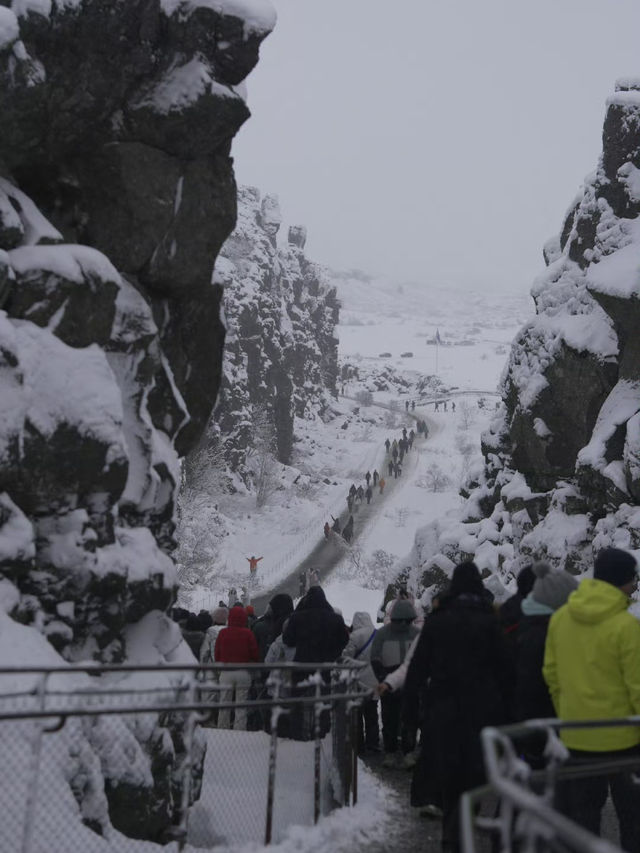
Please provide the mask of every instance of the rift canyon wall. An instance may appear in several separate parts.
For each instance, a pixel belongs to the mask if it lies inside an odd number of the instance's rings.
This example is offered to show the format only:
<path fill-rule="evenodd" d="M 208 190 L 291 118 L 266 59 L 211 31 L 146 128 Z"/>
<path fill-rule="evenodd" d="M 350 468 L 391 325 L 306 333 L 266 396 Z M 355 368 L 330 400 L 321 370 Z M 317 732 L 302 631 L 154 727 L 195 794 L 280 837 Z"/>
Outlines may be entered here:
<path fill-rule="evenodd" d="M 0 0 L 0 580 L 2 605 L 20 629 L 46 638 L 65 660 L 175 661 L 177 638 L 163 613 L 174 598 L 177 578 L 171 556 L 180 458 L 199 441 L 217 396 L 221 373 L 224 330 L 220 317 L 221 286 L 210 282 L 214 260 L 236 221 L 236 188 L 230 154 L 231 139 L 249 115 L 240 84 L 257 62 L 259 45 L 276 20 L 268 0 L 203 2 L 196 0 Z M 174 819 L 181 793 L 175 769 L 181 757 L 180 723 L 157 722 L 147 734 L 119 732 L 132 757 L 128 771 L 108 778 L 110 820 L 118 827 L 135 836 L 160 837 Z M 41 658 L 22 660 L 18 641 L 10 663 L 52 662 L 43 646 Z M 109 820 L 102 811 L 90 824 L 99 831 Z M 81 807 L 92 799 L 76 785 Z"/>
<path fill-rule="evenodd" d="M 640 549 L 640 237 L 640 79 L 623 79 L 608 100 L 603 132 L 603 150 L 595 172 L 588 177 L 567 215 L 559 235 L 544 247 L 547 269 L 532 286 L 537 315 L 516 336 L 502 380 L 502 405 L 483 441 L 485 468 L 482 481 L 470 485 L 462 517 L 426 527 L 417 536 L 414 556 L 415 574 L 425 586 L 441 581 L 458 559 L 475 558 L 482 567 L 508 581 L 528 561 L 543 558 L 578 574 L 592 566 L 594 553 L 606 545 Z"/>

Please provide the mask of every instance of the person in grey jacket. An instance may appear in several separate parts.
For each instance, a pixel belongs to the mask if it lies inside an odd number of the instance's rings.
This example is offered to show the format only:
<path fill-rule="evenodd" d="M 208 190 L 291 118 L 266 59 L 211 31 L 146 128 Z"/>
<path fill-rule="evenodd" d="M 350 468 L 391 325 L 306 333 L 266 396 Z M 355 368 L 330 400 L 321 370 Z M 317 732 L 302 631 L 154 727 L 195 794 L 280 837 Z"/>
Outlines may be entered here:
<path fill-rule="evenodd" d="M 351 633 L 349 641 L 343 652 L 343 658 L 349 661 L 353 660 L 367 663 L 366 667 L 360 670 L 359 677 L 359 682 L 362 687 L 373 694 L 379 682 L 370 664 L 372 644 L 377 632 L 369 613 L 361 611 L 354 613 Z M 358 727 L 358 752 L 379 751 L 379 730 L 377 697 L 373 695 L 362 703 L 359 710 Z"/>
<path fill-rule="evenodd" d="M 402 664 L 407 655 L 413 639 L 420 633 L 412 623 L 416 616 L 416 612 L 412 604 L 407 599 L 399 599 L 392 610 L 390 623 L 378 631 L 372 642 L 371 657 L 371 665 L 379 682 L 384 682 L 388 676 Z M 383 694 L 381 702 L 384 751 L 385 751 L 384 766 L 391 767 L 398 763 L 398 736 L 400 735 L 403 761 L 415 748 L 415 734 L 409 728 L 401 726 L 402 691 L 394 691 Z"/>

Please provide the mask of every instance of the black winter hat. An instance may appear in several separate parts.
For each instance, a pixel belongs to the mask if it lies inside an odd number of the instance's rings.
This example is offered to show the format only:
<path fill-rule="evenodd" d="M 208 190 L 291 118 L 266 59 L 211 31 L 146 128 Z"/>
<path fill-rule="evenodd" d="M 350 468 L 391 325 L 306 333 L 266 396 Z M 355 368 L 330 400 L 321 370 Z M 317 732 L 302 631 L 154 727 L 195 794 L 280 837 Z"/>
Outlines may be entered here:
<path fill-rule="evenodd" d="M 518 574 L 516 582 L 518 591 L 522 598 L 525 598 L 531 591 L 536 580 L 536 574 L 531 565 L 526 565 Z"/>
<path fill-rule="evenodd" d="M 475 563 L 471 561 L 467 561 L 457 565 L 454 569 L 449 590 L 449 595 L 453 598 L 463 594 L 477 595 L 484 597 L 486 593 L 479 570 Z"/>
<path fill-rule="evenodd" d="M 599 552 L 594 565 L 594 578 L 611 584 L 615 586 L 620 587 L 638 578 L 638 569 L 635 557 L 630 553 L 617 548 L 606 548 Z"/>

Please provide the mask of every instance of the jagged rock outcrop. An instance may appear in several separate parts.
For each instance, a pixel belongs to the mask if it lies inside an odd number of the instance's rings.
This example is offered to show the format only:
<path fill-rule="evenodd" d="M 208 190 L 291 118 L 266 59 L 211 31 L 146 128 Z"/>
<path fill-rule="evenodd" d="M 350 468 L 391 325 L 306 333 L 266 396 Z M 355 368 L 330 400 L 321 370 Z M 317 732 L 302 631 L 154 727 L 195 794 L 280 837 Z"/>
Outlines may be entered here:
<path fill-rule="evenodd" d="M 198 441 L 208 421 L 220 381 L 224 330 L 219 314 L 222 287 L 210 281 L 215 256 L 236 223 L 236 190 L 230 153 L 231 139 L 249 114 L 239 85 L 257 62 L 259 45 L 276 19 L 268 0 L 251 2 L 182 0 L 50 0 L 0 0 L 0 439 L 0 577 L 17 589 L 11 616 L 44 634 L 65 659 L 131 660 L 130 629 L 153 610 L 164 611 L 175 597 L 176 575 L 173 562 L 174 504 L 179 478 L 178 459 Z M 158 720 L 153 734 L 141 748 L 149 765 L 168 767 L 165 786 L 146 783 L 136 794 L 115 776 L 108 777 L 112 823 L 139 837 L 162 838 L 181 798 L 170 767 L 180 760 L 180 733 Z M 150 637 L 146 656 L 139 636 L 137 660 L 160 662 L 166 657 Z M 124 803 L 137 803 L 125 816 Z"/>
<path fill-rule="evenodd" d="M 587 178 L 579 196 L 570 207 L 559 238 L 548 242 L 544 252 L 547 269 L 532 286 L 537 316 L 518 333 L 502 381 L 503 403 L 483 441 L 486 469 L 469 496 L 463 516 L 438 537 L 424 531 L 418 535 L 414 559 L 424 569 L 469 555 L 508 581 L 524 562 L 543 557 L 578 574 L 592 565 L 594 552 L 606 545 L 640 549 L 640 246 L 640 79 L 620 80 L 608 101 L 603 134 L 603 152 L 595 172 Z"/>
<path fill-rule="evenodd" d="M 232 468 L 245 477 L 246 450 L 256 443 L 256 412 L 261 423 L 273 427 L 276 457 L 285 464 L 290 461 L 294 438 L 294 419 L 321 415 L 327 407 L 327 395 L 336 394 L 337 362 L 337 341 L 335 327 L 338 321 L 339 304 L 328 271 L 305 257 L 306 228 L 300 226 L 290 227 L 287 246 L 278 249 L 275 239 L 282 220 L 277 197 L 268 195 L 261 198 L 258 189 L 246 187 L 239 190 L 238 223 L 216 262 L 214 279 L 224 286 L 224 308 L 227 321 L 227 333 L 220 395 L 211 429 L 224 445 L 226 458 Z"/>

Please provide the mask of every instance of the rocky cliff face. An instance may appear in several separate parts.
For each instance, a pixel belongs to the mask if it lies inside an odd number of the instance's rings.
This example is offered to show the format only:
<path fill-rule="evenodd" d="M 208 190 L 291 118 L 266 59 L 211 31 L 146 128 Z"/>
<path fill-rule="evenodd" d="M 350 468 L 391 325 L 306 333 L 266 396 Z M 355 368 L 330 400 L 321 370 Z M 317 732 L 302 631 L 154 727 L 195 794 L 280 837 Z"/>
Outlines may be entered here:
<path fill-rule="evenodd" d="M 416 554 L 427 585 L 437 577 L 436 567 L 450 568 L 450 561 L 470 556 L 508 581 L 531 558 L 546 558 L 577 573 L 592 566 L 594 552 L 607 545 L 640 549 L 640 199 L 640 80 L 620 80 L 608 102 L 603 134 L 603 152 L 595 172 L 589 176 L 567 215 L 560 235 L 545 246 L 546 270 L 532 286 L 537 316 L 518 333 L 502 380 L 503 406 L 482 442 L 486 465 L 483 481 L 472 490 L 454 538 L 442 549 L 442 537 L 424 532 Z"/>
<path fill-rule="evenodd" d="M 174 502 L 179 475 L 178 459 L 199 440 L 215 401 L 220 380 L 224 331 L 219 315 L 221 287 L 210 282 L 215 257 L 236 222 L 236 189 L 229 151 L 232 138 L 249 114 L 239 85 L 258 60 L 258 46 L 275 21 L 268 1 L 128 0 L 32 0 L 10 3 L 0 0 L 0 464 L 0 573 L 19 593 L 8 597 L 12 617 L 44 633 L 66 659 L 131 660 L 127 630 L 152 610 L 165 610 L 174 597 L 176 580 L 172 559 Z M 126 830 L 139 835 L 160 835 L 172 813 L 168 806 L 161 821 L 131 818 Z M 164 660 L 164 653 L 150 639 L 147 660 Z M 117 780 L 111 780 L 112 799 L 117 799 Z"/>
<path fill-rule="evenodd" d="M 328 272 L 305 257 L 306 230 L 300 226 L 289 228 L 287 247 L 277 248 L 276 237 L 282 221 L 277 198 L 268 195 L 261 199 L 258 189 L 245 187 L 239 190 L 238 223 L 216 262 L 215 280 L 224 286 L 224 307 L 227 320 L 227 333 L 220 398 L 215 411 L 211 433 L 222 441 L 226 458 L 232 468 L 246 477 L 246 450 L 256 443 L 256 419 L 273 429 L 275 455 L 283 463 L 289 463 L 294 439 L 294 419 L 322 414 L 327 404 L 327 394 L 336 394 L 337 360 L 337 341 L 335 327 L 338 321 L 339 304 Z"/>

